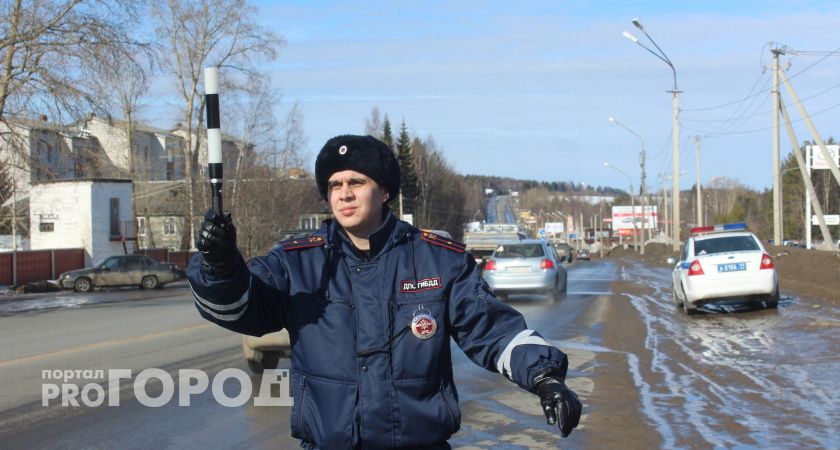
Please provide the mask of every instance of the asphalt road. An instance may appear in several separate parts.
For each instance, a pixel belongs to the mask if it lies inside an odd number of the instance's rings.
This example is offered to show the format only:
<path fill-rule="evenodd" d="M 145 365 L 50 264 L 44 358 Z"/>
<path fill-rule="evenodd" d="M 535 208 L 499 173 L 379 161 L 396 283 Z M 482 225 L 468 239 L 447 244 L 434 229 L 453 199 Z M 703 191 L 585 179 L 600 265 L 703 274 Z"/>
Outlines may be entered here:
<path fill-rule="evenodd" d="M 579 394 L 586 410 L 580 426 L 569 438 L 561 439 L 553 427 L 546 425 L 536 398 L 497 375 L 475 365 L 459 351 L 452 352 L 463 417 L 461 431 L 450 441 L 456 449 L 744 447 L 839 448 L 840 397 L 833 389 L 840 366 L 837 354 L 840 311 L 787 296 L 778 310 L 736 312 L 721 311 L 689 318 L 680 314 L 671 302 L 667 271 L 624 261 L 597 260 L 569 265 L 569 295 L 557 303 L 538 296 L 514 296 L 508 301 L 525 315 L 529 325 L 570 355 L 569 385 Z M 252 399 L 237 407 L 222 406 L 210 388 L 190 397 L 189 406 L 179 406 L 179 388 L 171 400 L 158 408 L 145 405 L 133 388 L 133 380 L 144 368 L 164 369 L 178 384 L 179 369 L 200 369 L 213 381 L 222 369 L 247 371 L 237 335 L 200 320 L 184 285 L 154 291 L 124 290 L 0 302 L 0 448 L 298 448 L 290 436 L 288 406 L 254 406 Z M 44 384 L 64 382 L 43 378 L 43 370 L 130 369 L 133 377 L 108 399 L 118 398 L 120 406 L 62 406 L 59 399 L 42 406 Z M 162 394 L 164 385 L 152 380 L 144 391 L 152 398 Z M 231 379 L 222 386 L 228 398 L 241 393 L 237 382 Z M 247 376 L 257 391 L 260 377 Z M 93 380 L 108 393 L 107 381 Z M 80 388 L 91 381 L 72 379 Z"/>

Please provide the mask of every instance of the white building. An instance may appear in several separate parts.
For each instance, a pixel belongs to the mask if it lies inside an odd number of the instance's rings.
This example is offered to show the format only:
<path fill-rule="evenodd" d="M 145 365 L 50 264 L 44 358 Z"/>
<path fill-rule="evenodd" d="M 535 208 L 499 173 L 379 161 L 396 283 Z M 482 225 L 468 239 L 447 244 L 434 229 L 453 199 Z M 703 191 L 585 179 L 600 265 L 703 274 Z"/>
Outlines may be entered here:
<path fill-rule="evenodd" d="M 109 256 L 124 253 L 123 238 L 134 234 L 131 224 L 132 196 L 132 187 L 131 180 L 110 179 L 80 179 L 78 180 L 54 180 L 33 183 L 30 192 L 31 249 L 85 248 L 85 265 L 90 266 Z"/>

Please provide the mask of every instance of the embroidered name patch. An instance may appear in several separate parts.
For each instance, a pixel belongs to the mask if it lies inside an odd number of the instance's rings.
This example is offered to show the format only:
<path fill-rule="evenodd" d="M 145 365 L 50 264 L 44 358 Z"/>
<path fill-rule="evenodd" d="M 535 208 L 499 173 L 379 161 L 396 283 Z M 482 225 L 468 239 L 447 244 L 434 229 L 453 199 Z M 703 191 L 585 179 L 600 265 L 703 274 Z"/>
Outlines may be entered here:
<path fill-rule="evenodd" d="M 401 282 L 401 293 L 411 293 L 424 291 L 434 289 L 440 289 L 442 285 L 440 277 L 432 277 L 414 281 L 412 280 L 406 280 Z"/>

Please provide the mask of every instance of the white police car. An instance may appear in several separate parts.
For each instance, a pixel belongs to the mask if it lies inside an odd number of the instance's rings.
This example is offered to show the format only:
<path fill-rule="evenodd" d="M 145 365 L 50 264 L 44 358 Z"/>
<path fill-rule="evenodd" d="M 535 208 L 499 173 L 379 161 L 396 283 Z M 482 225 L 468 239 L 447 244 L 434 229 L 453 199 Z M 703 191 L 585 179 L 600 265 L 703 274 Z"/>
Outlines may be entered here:
<path fill-rule="evenodd" d="M 756 236 L 747 230 L 746 223 L 737 223 L 693 228 L 673 271 L 673 297 L 677 306 L 682 306 L 686 314 L 694 314 L 701 305 L 717 301 L 731 299 L 763 302 L 769 307 L 777 307 L 779 298 L 778 280 L 772 259 Z"/>

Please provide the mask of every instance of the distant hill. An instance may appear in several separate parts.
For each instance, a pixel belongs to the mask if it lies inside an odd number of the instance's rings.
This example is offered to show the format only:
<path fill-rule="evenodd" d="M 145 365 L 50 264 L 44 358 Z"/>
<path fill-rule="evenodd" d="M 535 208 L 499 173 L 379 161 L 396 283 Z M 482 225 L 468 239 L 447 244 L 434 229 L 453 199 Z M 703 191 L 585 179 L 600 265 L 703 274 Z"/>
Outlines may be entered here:
<path fill-rule="evenodd" d="M 584 195 L 619 195 L 627 191 L 611 187 L 593 186 L 583 183 L 579 183 L 572 181 L 554 181 L 550 182 L 531 180 L 522 180 L 506 177 L 467 174 L 462 176 L 465 183 L 472 187 L 483 189 L 490 188 L 497 192 L 519 191 L 523 192 L 533 188 L 542 187 L 552 192 L 569 193 L 574 193 Z"/>

